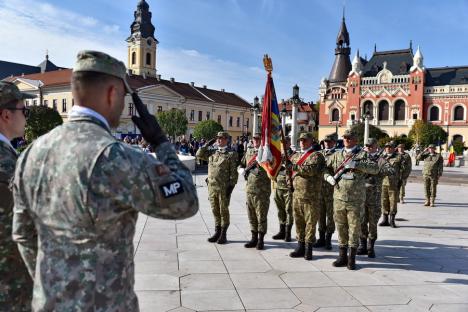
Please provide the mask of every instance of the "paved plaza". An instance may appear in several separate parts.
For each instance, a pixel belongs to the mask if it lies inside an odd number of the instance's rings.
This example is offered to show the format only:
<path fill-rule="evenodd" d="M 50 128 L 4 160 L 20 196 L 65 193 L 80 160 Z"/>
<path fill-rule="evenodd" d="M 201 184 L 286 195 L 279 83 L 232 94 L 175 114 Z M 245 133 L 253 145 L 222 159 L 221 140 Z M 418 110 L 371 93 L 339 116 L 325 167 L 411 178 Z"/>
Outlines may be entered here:
<path fill-rule="evenodd" d="M 289 258 L 288 254 L 296 246 L 296 242 L 287 243 L 270 239 L 278 229 L 275 204 L 271 202 L 269 214 L 269 227 L 263 252 L 242 247 L 251 236 L 245 206 L 245 183 L 241 176 L 234 192 L 230 207 L 231 215 L 231 225 L 228 232 L 229 243 L 225 245 L 210 244 L 206 240 L 213 229 L 213 221 L 207 196 L 207 190 L 203 175 L 197 175 L 196 180 L 200 202 L 200 211 L 195 217 L 179 222 L 159 220 L 140 214 L 135 238 L 136 286 L 142 311 L 172 311 L 176 312 L 203 311 L 340 311 L 402 311 L 468 312 L 468 186 L 454 183 L 439 185 L 439 194 L 435 209 L 422 206 L 424 196 L 421 178 L 413 178 L 407 187 L 407 204 L 400 205 L 397 220 L 398 229 L 379 227 L 379 238 L 376 244 L 377 259 L 370 259 L 365 256 L 357 256 L 358 271 L 350 271 L 345 268 L 336 268 L 331 265 L 337 254 L 336 233 L 333 238 L 334 249 L 330 252 L 315 248 L 313 261 Z"/>

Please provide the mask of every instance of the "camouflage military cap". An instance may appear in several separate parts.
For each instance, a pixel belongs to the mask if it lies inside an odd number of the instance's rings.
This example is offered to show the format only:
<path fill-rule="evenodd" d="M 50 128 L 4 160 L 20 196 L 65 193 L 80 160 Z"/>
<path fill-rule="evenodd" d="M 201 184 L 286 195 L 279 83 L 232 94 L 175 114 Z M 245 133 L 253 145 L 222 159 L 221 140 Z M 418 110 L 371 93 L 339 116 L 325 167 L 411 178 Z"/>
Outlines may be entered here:
<path fill-rule="evenodd" d="M 306 139 L 315 140 L 315 139 L 312 133 L 310 132 L 304 132 L 300 134 L 298 140 L 304 140 Z"/>
<path fill-rule="evenodd" d="M 324 141 L 335 141 L 336 143 L 337 137 L 336 133 L 334 133 L 332 134 L 326 135 L 324 139 Z"/>
<path fill-rule="evenodd" d="M 396 148 L 395 147 L 395 142 L 394 141 L 390 141 L 386 143 L 385 146 L 386 147 Z"/>
<path fill-rule="evenodd" d="M 377 145 L 378 142 L 377 141 L 375 138 L 368 138 L 366 145 L 367 146 L 372 146 Z"/>
<path fill-rule="evenodd" d="M 343 137 L 356 138 L 357 138 L 357 136 L 356 132 L 352 131 L 354 130 L 348 129 L 344 132 Z"/>
<path fill-rule="evenodd" d="M 129 86 L 126 80 L 126 68 L 123 62 L 120 61 L 105 53 L 97 51 L 84 50 L 78 53 L 76 62 L 72 72 L 94 72 L 101 73 L 116 77 L 122 79 L 128 92 L 131 93 L 133 92 Z"/>
<path fill-rule="evenodd" d="M 4 81 L 0 81 L 0 108 L 6 107 L 13 102 L 20 100 L 35 98 L 36 96 L 34 95 L 21 92 L 18 88 L 14 83 Z"/>
<path fill-rule="evenodd" d="M 434 144 L 430 144 L 429 143 L 428 148 L 435 148 L 435 145 Z"/>
<path fill-rule="evenodd" d="M 405 144 L 401 143 L 399 144 L 398 144 L 397 148 L 405 148 Z"/>
<path fill-rule="evenodd" d="M 229 133 L 224 131 L 221 131 L 217 133 L 217 138 L 224 137 L 224 138 L 228 138 L 230 137 Z"/>
<path fill-rule="evenodd" d="M 261 139 L 261 135 L 259 134 L 255 134 L 251 137 L 254 139 Z"/>

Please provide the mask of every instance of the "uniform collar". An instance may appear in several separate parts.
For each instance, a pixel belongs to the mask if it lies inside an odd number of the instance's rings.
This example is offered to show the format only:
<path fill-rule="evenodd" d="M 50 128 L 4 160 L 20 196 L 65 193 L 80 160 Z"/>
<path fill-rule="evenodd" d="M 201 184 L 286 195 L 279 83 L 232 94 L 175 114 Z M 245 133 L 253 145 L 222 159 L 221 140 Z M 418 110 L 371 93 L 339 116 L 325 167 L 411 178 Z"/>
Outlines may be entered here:
<path fill-rule="evenodd" d="M 308 151 L 312 150 L 314 146 L 312 146 L 306 149 L 307 150 L 302 150 L 302 148 L 300 152 L 303 154 L 308 152 Z"/>
<path fill-rule="evenodd" d="M 10 140 L 5 136 L 1 133 L 0 134 L 0 141 L 3 142 L 12 149 L 16 154 L 16 151 L 14 147 L 12 145 Z"/>
<path fill-rule="evenodd" d="M 70 119 L 71 118 L 76 117 L 80 117 L 85 116 L 92 117 L 98 120 L 105 125 L 105 127 L 110 131 L 110 127 L 108 121 L 100 114 L 94 110 L 90 108 L 77 105 L 74 105 L 69 114 Z"/>

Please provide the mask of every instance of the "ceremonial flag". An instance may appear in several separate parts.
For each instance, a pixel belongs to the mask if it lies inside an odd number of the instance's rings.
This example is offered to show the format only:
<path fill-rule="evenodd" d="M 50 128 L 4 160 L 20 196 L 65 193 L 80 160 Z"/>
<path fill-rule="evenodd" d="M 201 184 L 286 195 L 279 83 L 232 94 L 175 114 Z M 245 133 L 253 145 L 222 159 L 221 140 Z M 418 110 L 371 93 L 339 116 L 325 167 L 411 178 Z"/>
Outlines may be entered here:
<path fill-rule="evenodd" d="M 276 178 L 281 165 L 281 125 L 280 114 L 275 92 L 274 85 L 271 73 L 273 69 L 271 60 L 266 54 L 263 61 L 267 73 L 268 71 L 266 88 L 263 103 L 261 137 L 261 144 L 258 151 L 257 160 L 260 165 L 265 169 L 270 179 Z"/>
<path fill-rule="evenodd" d="M 451 166 L 455 163 L 456 157 L 454 149 L 453 143 L 452 143 L 449 150 L 448 163 L 449 166 Z"/>

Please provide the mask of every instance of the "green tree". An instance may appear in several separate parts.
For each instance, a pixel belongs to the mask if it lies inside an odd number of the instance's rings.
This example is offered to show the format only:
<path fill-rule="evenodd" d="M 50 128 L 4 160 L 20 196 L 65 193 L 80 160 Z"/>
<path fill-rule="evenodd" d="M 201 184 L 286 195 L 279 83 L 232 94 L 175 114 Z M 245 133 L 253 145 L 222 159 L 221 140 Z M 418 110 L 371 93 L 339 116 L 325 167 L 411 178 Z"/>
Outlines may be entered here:
<path fill-rule="evenodd" d="M 379 144 L 382 148 L 387 142 L 392 141 L 394 141 L 396 145 L 403 144 L 405 145 L 405 150 L 408 150 L 412 148 L 413 144 L 414 143 L 412 138 L 402 135 L 398 136 L 388 137 L 386 137 L 379 140 Z"/>
<path fill-rule="evenodd" d="M 208 140 L 215 137 L 216 135 L 219 131 L 223 131 L 223 127 L 220 124 L 213 120 L 208 120 L 200 122 L 195 126 L 194 130 L 193 135 L 196 139 L 201 139 L 203 138 Z"/>
<path fill-rule="evenodd" d="M 453 143 L 453 147 L 456 155 L 462 155 L 464 150 L 465 150 L 465 143 L 460 141 L 454 141 Z"/>
<path fill-rule="evenodd" d="M 181 135 L 185 134 L 187 130 L 188 121 L 184 110 L 174 109 L 157 113 L 157 118 L 162 128 L 170 137 L 174 138 Z"/>
<path fill-rule="evenodd" d="M 27 120 L 25 131 L 25 135 L 26 141 L 30 143 L 40 136 L 45 134 L 54 128 L 62 124 L 63 121 L 59 113 L 55 110 L 51 108 L 44 106 L 31 106 L 30 109 L 30 114 Z"/>
<path fill-rule="evenodd" d="M 370 138 L 374 138 L 378 140 L 388 137 L 388 134 L 384 131 L 377 127 L 372 125 L 369 125 L 369 136 Z M 358 143 L 363 146 L 364 140 L 364 130 L 365 126 L 364 123 L 357 123 L 350 128 L 357 134 L 358 138 Z"/>
<path fill-rule="evenodd" d="M 409 137 L 416 143 L 418 143 L 423 146 L 427 146 L 430 144 L 444 144 L 447 140 L 448 133 L 441 127 L 431 123 L 420 120 L 416 120 L 409 133 Z"/>

